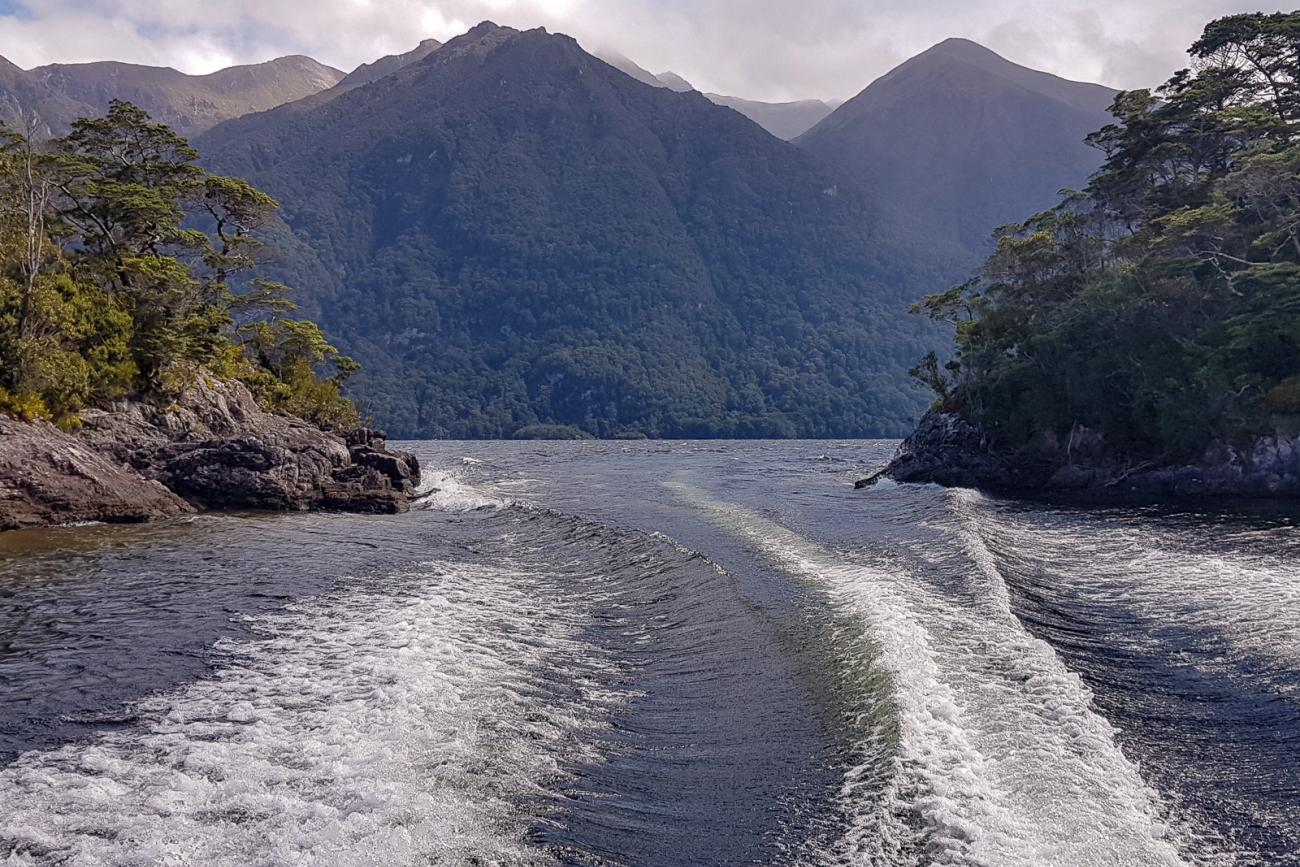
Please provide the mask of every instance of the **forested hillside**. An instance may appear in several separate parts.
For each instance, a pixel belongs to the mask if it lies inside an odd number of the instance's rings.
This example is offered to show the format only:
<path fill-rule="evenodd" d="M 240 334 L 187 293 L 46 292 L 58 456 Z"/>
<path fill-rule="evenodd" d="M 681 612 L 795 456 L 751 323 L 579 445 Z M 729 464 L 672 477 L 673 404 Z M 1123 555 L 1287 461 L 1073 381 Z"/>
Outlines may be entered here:
<path fill-rule="evenodd" d="M 1107 159 L 1085 191 L 1009 230 L 977 279 L 923 302 L 930 315 L 957 323 L 959 360 L 943 369 L 932 356 L 919 370 L 948 406 L 969 415 L 1004 451 L 1045 452 L 1101 435 L 1112 452 L 1160 463 L 1195 456 L 1212 441 L 1247 444 L 1268 433 L 1300 430 L 1300 77 L 1300 14 L 1236 15 L 1213 22 L 1192 49 L 1197 70 L 1180 72 L 1158 90 L 1125 92 L 1114 101 L 1114 121 L 1090 137 Z"/>
<path fill-rule="evenodd" d="M 355 90 L 222 124 L 199 140 L 216 170 L 248 176 L 282 202 L 286 232 L 279 269 L 345 350 L 364 364 L 354 388 L 364 407 L 395 433 L 407 436 L 508 436 L 536 424 L 575 425 L 595 435 L 709 436 L 846 436 L 902 434 L 925 406 L 923 395 L 899 375 L 935 338 L 905 311 L 922 280 L 937 277 L 899 250 L 903 227 L 878 221 L 869 198 L 827 166 L 701 95 L 645 86 L 587 54 L 568 37 L 482 25 L 411 65 Z"/>

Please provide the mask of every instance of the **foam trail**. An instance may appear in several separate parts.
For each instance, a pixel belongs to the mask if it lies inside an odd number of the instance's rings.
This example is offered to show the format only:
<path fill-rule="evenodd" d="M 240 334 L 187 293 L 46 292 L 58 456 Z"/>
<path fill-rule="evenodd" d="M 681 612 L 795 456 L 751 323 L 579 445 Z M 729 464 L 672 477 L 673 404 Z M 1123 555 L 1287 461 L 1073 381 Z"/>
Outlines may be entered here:
<path fill-rule="evenodd" d="M 1005 867 L 1068 864 L 1074 867 L 1170 867 L 1187 863 L 1157 795 L 1118 748 L 1113 727 L 1092 709 L 1090 692 L 1046 643 L 1031 636 L 1009 610 L 1007 589 L 991 565 L 977 557 L 961 589 L 933 585 L 901 564 L 829 550 L 749 512 L 714 502 L 695 490 L 678 488 L 783 568 L 823 588 L 838 609 L 862 623 L 875 655 L 845 653 L 884 670 L 898 729 L 892 768 L 883 790 L 871 798 L 868 783 L 878 775 L 869 759 L 846 776 L 844 798 L 855 823 L 833 859 L 872 864 L 982 865 Z M 869 757 L 879 751 L 878 713 L 862 721 L 860 752 Z"/>
<path fill-rule="evenodd" d="M 536 575 L 510 568 L 429 563 L 373 596 L 360 589 L 302 604 L 250 623 L 262 637 L 219 644 L 225 659 L 214 675 L 177 692 L 149 698 L 137 708 L 141 724 L 56 750 L 28 753 L 0 772 L 0 852 L 10 864 L 134 865 L 139 864 L 533 864 L 547 859 L 524 842 L 532 818 L 523 804 L 560 775 L 560 765 L 593 758 L 585 746 L 615 697 L 596 687 L 602 656 L 578 637 L 583 615 Z"/>
<path fill-rule="evenodd" d="M 509 505 L 508 501 L 490 495 L 466 483 L 449 471 L 441 470 L 426 470 L 423 474 L 423 480 L 417 493 L 416 508 L 450 512 L 464 512 L 486 509 L 502 508 Z"/>
<path fill-rule="evenodd" d="M 1084 523 L 1072 514 L 1068 526 L 1059 527 L 1051 520 L 1024 521 L 1004 514 L 981 514 L 970 534 L 988 539 L 995 548 L 1050 574 L 1059 571 L 1062 560 L 1070 564 L 1070 589 L 1094 599 L 1112 600 L 1158 623 L 1194 624 L 1201 635 L 1215 637 L 1237 659 L 1272 660 L 1281 672 L 1293 673 L 1300 668 L 1300 571 L 1296 566 L 1300 553 L 1293 528 L 1286 527 L 1269 534 L 1260 531 L 1237 538 L 1229 551 L 1221 543 L 1207 551 L 1195 535 L 1203 532 L 1199 525 L 1182 529 L 1175 520 L 1138 526 L 1100 521 Z M 979 495 L 968 491 L 958 505 L 965 514 L 976 508 Z M 1272 551 L 1258 551 L 1260 542 Z"/>

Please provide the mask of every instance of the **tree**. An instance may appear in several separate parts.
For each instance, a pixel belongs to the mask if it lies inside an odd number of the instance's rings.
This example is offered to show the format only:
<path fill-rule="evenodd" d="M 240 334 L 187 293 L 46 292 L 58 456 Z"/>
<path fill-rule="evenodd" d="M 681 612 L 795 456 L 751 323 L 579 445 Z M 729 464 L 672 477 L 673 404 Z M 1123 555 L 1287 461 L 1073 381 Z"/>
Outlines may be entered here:
<path fill-rule="evenodd" d="M 958 406 L 1007 449 L 1050 449 L 1081 424 L 1103 431 L 1110 446 L 1121 453 L 1157 459 L 1192 454 L 1213 439 L 1246 441 L 1271 431 L 1272 420 L 1300 377 L 1300 135 L 1296 80 L 1300 65 L 1300 13 L 1232 16 L 1211 23 L 1192 50 L 1199 67 L 1178 72 L 1158 90 L 1121 93 L 1111 109 L 1117 121 L 1088 138 L 1107 158 L 1084 192 L 1068 194 L 1058 207 L 1000 231 L 998 246 L 977 279 L 923 301 L 917 309 L 941 321 L 958 319 L 955 362 L 944 375 L 931 357 L 916 370 L 948 406 Z"/>
<path fill-rule="evenodd" d="M 356 411 L 340 390 L 357 365 L 337 352 L 313 323 L 280 319 L 293 308 L 286 287 L 255 277 L 260 232 L 273 221 L 278 203 L 243 180 L 210 174 L 197 164 L 199 155 L 183 138 L 133 105 L 115 101 L 104 118 L 77 120 L 70 134 L 39 149 L 28 136 L 0 129 L 0 410 L 73 422 L 81 407 L 130 394 L 146 399 L 164 398 L 186 387 L 203 370 L 248 381 L 268 406 L 302 413 L 334 427 L 357 423 Z M 251 330 L 272 335 L 270 355 L 247 337 Z"/>

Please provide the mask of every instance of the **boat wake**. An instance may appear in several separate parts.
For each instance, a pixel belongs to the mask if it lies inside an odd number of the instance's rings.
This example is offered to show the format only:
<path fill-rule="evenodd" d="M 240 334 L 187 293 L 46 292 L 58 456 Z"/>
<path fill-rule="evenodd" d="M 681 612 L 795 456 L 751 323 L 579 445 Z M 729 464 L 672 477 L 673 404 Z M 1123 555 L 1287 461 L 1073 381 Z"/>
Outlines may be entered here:
<path fill-rule="evenodd" d="M 743 537 L 777 566 L 818 587 L 841 614 L 862 627 L 855 646 L 844 646 L 841 665 L 865 667 L 858 680 L 870 690 L 856 718 L 858 762 L 846 776 L 842 797 L 853 824 L 834 857 L 855 863 L 971 865 L 1165 865 L 1233 863 L 1227 854 L 1193 854 L 1198 846 L 1179 831 L 1168 808 L 1118 747 L 1114 728 L 1093 708 L 1091 692 L 1046 643 L 1028 633 L 1010 609 L 1007 589 L 986 550 L 958 525 L 959 555 L 933 556 L 927 568 L 879 551 L 829 549 L 756 514 L 715 500 L 680 485 L 678 492 L 708 512 L 716 523 Z M 893 725 L 881 725 L 887 709 Z"/>
<path fill-rule="evenodd" d="M 389 581 L 381 594 L 359 589 L 302 603 L 252 622 L 257 638 L 219 644 L 220 664 L 213 675 L 177 692 L 149 698 L 134 709 L 141 724 L 52 751 L 26 753 L 0 773 L 0 852 L 10 864 L 63 863 L 79 865 L 301 863 L 535 863 L 541 857 L 524 839 L 533 817 L 520 806 L 555 782 L 564 767 L 592 758 L 588 745 L 615 696 L 602 686 L 602 654 L 578 635 L 586 616 L 558 597 L 547 578 L 528 570 L 431 561 Z"/>

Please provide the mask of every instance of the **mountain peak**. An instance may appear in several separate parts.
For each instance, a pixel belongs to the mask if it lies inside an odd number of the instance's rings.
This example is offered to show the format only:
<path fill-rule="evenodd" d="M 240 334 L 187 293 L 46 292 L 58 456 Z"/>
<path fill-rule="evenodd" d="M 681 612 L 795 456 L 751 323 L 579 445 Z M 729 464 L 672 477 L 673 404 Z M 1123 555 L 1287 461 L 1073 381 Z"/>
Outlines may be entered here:
<path fill-rule="evenodd" d="M 513 28 L 499 25 L 490 20 L 484 20 L 470 29 L 460 37 L 451 41 L 455 42 L 463 39 L 475 40 L 488 36 L 504 34 L 512 35 L 521 32 Z"/>
<path fill-rule="evenodd" d="M 883 82 L 917 69 L 945 69 L 957 64 L 999 77 L 1031 91 L 1050 93 L 1056 98 L 1093 107 L 1099 103 L 1103 109 L 1107 107 L 1114 91 L 1097 84 L 1079 82 L 1021 65 L 977 42 L 965 38 L 953 37 L 939 43 L 900 65 L 878 81 Z"/>
<path fill-rule="evenodd" d="M 488 19 L 476 25 L 465 33 L 448 41 L 438 52 L 437 56 L 445 59 L 468 53 L 482 53 L 522 35 L 523 32 L 511 27 L 499 25 Z M 544 35 L 546 30 L 539 28 L 528 33 L 539 32 Z"/>
<path fill-rule="evenodd" d="M 1084 137 L 1105 124 L 1115 92 L 1096 84 L 1079 83 L 1021 66 L 970 40 L 957 38 L 943 41 L 881 77 L 797 140 L 800 145 L 828 160 L 847 167 L 899 213 L 919 215 L 921 224 L 933 226 L 936 235 L 956 241 L 965 252 L 958 252 L 974 265 L 986 253 L 989 230 L 1051 205 L 1061 187 L 1082 185 L 1098 164 L 1098 154 L 1084 143 Z"/>
<path fill-rule="evenodd" d="M 965 38 L 953 37 L 936 44 L 900 65 L 883 77 L 881 82 L 919 68 L 929 70 L 973 67 L 983 72 L 1006 76 L 1014 76 L 1019 71 L 1024 73 L 1043 76 L 1048 75 L 1018 65 L 980 43 Z"/>
<path fill-rule="evenodd" d="M 965 59 L 982 59 L 995 58 L 1009 63 L 994 51 L 979 43 L 969 39 L 960 37 L 950 37 L 935 45 L 918 56 L 924 56 L 928 54 L 936 54 Z"/>

